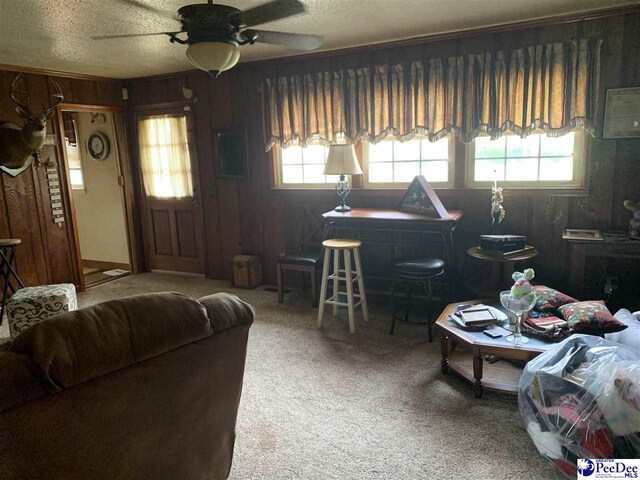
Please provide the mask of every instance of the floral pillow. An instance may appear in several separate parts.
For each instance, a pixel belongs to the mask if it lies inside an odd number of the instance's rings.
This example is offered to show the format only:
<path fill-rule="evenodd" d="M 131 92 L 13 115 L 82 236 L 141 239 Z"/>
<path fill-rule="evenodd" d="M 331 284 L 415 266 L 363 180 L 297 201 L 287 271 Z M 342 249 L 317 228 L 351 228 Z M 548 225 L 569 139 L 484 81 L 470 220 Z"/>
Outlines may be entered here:
<path fill-rule="evenodd" d="M 567 322 L 571 333 L 582 333 L 600 335 L 617 332 L 626 329 L 626 325 L 615 318 L 609 311 L 602 301 L 585 301 L 570 303 L 561 307 L 557 310 Z"/>
<path fill-rule="evenodd" d="M 540 311 L 554 310 L 564 305 L 576 302 L 579 300 L 549 287 L 542 285 L 532 287 L 532 292 L 537 295 L 536 307 L 535 308 Z"/>

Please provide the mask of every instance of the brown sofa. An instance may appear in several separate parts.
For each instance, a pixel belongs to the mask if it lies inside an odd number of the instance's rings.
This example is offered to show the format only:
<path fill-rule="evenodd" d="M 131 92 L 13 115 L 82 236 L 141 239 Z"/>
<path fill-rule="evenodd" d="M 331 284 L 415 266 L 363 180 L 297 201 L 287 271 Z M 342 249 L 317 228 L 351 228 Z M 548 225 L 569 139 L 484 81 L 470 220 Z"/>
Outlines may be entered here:
<path fill-rule="evenodd" d="M 0 479 L 152 480 L 224 479 L 228 477 L 233 453 L 237 412 L 242 388 L 248 332 L 254 317 L 254 309 L 231 294 L 216 294 L 197 300 L 177 293 L 162 293 L 129 297 L 62 314 L 32 327 L 19 335 L 6 351 L 0 351 Z"/>

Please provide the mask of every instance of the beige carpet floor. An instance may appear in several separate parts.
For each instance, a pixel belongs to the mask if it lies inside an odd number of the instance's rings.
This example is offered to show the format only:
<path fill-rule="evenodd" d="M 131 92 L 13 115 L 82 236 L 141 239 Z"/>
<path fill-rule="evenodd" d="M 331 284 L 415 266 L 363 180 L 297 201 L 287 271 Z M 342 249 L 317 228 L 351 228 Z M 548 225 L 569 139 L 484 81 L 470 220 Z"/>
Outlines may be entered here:
<path fill-rule="evenodd" d="M 230 289 L 229 283 L 182 276 L 153 273 L 126 277 L 88 290 L 79 295 L 80 307 L 131 294 L 160 291 L 178 291 L 198 297 L 220 291 L 231 291 L 255 306 L 258 315 L 250 335 L 244 387 L 237 425 L 237 438 L 231 479 L 342 479 L 388 480 L 395 479 L 543 479 L 558 478 L 553 467 L 541 459 L 520 423 L 515 397 L 486 393 L 482 399 L 475 399 L 470 386 L 455 376 L 440 374 L 438 341 L 428 345 L 424 328 L 400 324 L 396 336 L 388 336 L 389 313 L 385 305 L 371 304 L 371 322 L 358 321 L 356 334 L 350 336 L 345 318 L 327 315 L 324 329 L 316 329 L 316 310 L 311 308 L 308 293 L 294 291 L 286 296 L 285 305 L 278 305 L 275 293 L 258 289 L 250 291 Z"/>

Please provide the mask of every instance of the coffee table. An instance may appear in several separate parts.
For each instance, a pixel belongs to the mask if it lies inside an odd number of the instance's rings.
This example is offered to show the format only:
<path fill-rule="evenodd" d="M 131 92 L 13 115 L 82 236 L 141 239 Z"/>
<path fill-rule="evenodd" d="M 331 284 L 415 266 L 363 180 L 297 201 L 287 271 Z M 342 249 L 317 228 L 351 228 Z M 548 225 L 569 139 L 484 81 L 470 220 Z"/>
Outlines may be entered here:
<path fill-rule="evenodd" d="M 484 389 L 506 393 L 517 393 L 519 380 L 523 369 L 509 362 L 501 361 L 491 365 L 483 361 L 484 357 L 491 355 L 503 358 L 523 361 L 527 362 L 549 349 L 555 343 L 530 337 L 529 342 L 517 346 L 505 339 L 511 333 L 505 329 L 504 336 L 496 339 L 491 338 L 480 331 L 465 330 L 450 322 L 449 318 L 460 305 L 482 303 L 493 306 L 507 313 L 494 299 L 486 300 L 471 300 L 449 304 L 440 315 L 435 325 L 440 329 L 441 337 L 441 365 L 443 374 L 447 374 L 450 369 L 474 385 L 475 397 L 481 398 Z"/>

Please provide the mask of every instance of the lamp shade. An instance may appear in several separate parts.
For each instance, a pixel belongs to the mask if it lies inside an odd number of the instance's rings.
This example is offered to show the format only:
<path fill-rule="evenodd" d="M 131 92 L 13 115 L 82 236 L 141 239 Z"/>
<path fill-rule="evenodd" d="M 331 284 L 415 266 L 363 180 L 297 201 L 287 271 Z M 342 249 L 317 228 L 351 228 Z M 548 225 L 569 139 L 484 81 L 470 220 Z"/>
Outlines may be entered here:
<path fill-rule="evenodd" d="M 348 175 L 361 174 L 363 173 L 358 163 L 353 144 L 341 144 L 337 145 L 330 145 L 328 156 L 324 171 L 324 175 Z"/>
<path fill-rule="evenodd" d="M 236 43 L 217 41 L 201 42 L 190 44 L 185 54 L 194 66 L 211 74 L 216 76 L 221 72 L 232 68 L 238 61 L 240 56 L 239 47 Z"/>

